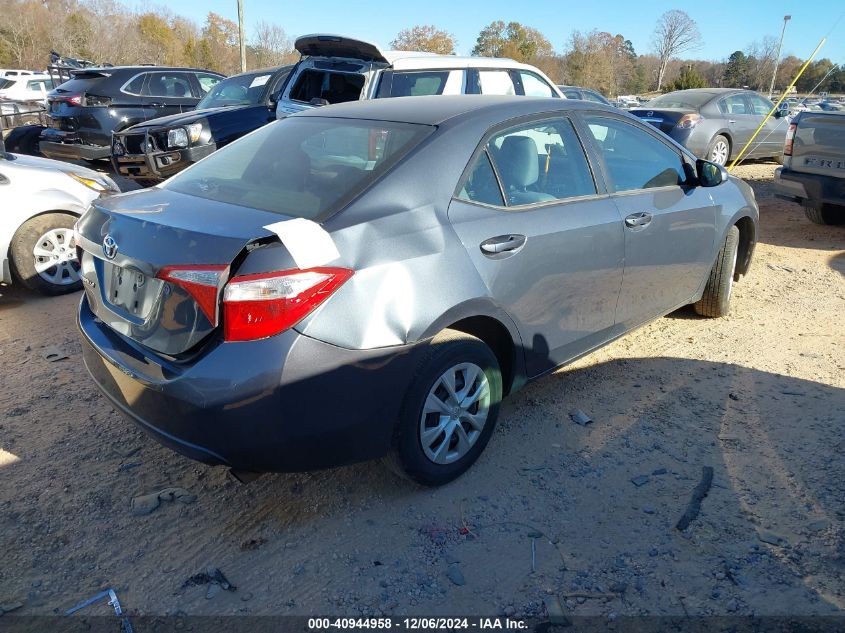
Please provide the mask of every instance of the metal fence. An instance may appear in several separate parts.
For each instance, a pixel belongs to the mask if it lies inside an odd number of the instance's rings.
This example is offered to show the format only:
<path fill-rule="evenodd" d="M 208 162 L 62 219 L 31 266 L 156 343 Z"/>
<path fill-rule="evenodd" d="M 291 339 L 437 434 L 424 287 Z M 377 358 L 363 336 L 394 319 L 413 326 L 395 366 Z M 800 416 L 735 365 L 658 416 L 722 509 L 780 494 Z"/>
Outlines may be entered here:
<path fill-rule="evenodd" d="M 42 103 L 36 102 L 30 102 L 2 100 L 0 103 L 0 128 L 6 130 L 10 130 L 18 126 L 36 124 L 47 125 L 47 112 L 46 108 Z"/>

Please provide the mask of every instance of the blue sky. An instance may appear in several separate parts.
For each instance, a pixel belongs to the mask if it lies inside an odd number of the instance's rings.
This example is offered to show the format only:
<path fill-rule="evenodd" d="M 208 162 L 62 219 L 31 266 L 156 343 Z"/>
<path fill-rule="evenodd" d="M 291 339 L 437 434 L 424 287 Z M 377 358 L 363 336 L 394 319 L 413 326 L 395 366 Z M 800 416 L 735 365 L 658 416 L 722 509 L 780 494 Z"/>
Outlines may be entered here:
<path fill-rule="evenodd" d="M 541 30 L 558 50 L 563 50 L 573 29 L 584 31 L 595 29 L 621 34 L 632 41 L 638 54 L 649 52 L 651 34 L 658 16 L 666 10 L 682 8 L 697 21 L 705 45 L 692 55 L 701 58 L 719 60 L 767 35 L 779 37 L 784 14 L 793 15 L 786 32 L 783 53 L 807 57 L 845 9 L 845 4 L 828 0 L 713 0 L 689 3 L 655 1 L 644 3 L 631 0 L 595 0 L 588 2 L 557 0 L 426 0 L 422 2 L 351 2 L 347 0 L 300 0 L 281 3 L 270 0 L 244 0 L 248 37 L 252 32 L 251 25 L 261 20 L 280 24 L 290 36 L 317 32 L 338 33 L 367 39 L 386 47 L 400 29 L 417 24 L 433 24 L 450 32 L 458 39 L 458 53 L 469 54 L 481 29 L 494 20 L 517 21 Z M 168 6 L 173 10 L 202 24 L 207 11 L 213 11 L 233 20 L 237 19 L 237 0 L 181 0 Z M 819 56 L 845 63 L 845 19 L 841 19 Z"/>

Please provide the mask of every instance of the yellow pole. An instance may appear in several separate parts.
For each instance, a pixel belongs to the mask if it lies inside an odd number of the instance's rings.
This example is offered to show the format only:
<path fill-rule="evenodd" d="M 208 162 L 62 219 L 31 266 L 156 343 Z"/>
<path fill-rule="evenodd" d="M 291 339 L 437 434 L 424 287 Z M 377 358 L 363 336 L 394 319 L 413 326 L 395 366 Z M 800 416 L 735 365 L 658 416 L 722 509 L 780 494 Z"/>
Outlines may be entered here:
<path fill-rule="evenodd" d="M 754 133 L 728 168 L 729 171 L 733 169 L 751 144 L 758 135 L 765 124 L 777 110 L 792 88 L 812 61 L 818 52 L 826 42 L 826 37 L 823 37 L 811 55 L 803 65 L 791 83 L 784 92 L 771 111 L 766 116 Z"/>

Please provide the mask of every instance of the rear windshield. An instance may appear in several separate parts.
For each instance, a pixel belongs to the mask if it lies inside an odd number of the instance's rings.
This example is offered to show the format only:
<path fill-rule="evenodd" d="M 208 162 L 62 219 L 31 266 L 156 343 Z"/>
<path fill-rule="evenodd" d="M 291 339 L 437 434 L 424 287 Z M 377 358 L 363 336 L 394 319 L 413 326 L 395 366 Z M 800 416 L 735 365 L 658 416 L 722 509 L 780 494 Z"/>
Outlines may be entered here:
<path fill-rule="evenodd" d="M 709 92 L 675 92 L 662 95 L 645 103 L 645 107 L 652 108 L 669 108 L 692 109 L 697 109 L 715 97 L 714 93 Z"/>
<path fill-rule="evenodd" d="M 11 80 L 7 79 L 0 79 L 0 90 L 2 90 L 10 87 L 15 84 L 15 82 Z"/>
<path fill-rule="evenodd" d="M 215 152 L 199 163 L 166 181 L 163 188 L 202 198 L 239 205 L 288 216 L 322 221 L 339 210 L 387 171 L 434 129 L 430 126 L 374 121 L 294 116 L 272 123 Z"/>
<path fill-rule="evenodd" d="M 260 73 L 253 73 L 232 77 L 224 80 L 215 85 L 199 103 L 197 109 L 209 108 L 238 105 L 258 105 L 261 101 L 267 84 L 272 77 L 272 73 L 264 72 Z"/>
<path fill-rule="evenodd" d="M 321 99 L 331 104 L 359 100 L 364 84 L 364 76 L 359 74 L 334 72 L 314 69 L 306 69 L 301 72 L 289 94 L 291 100 L 308 103 L 315 99 Z"/>
<path fill-rule="evenodd" d="M 84 79 L 75 78 L 61 84 L 55 89 L 61 93 L 70 93 L 81 94 L 95 87 L 104 77 L 89 77 Z"/>

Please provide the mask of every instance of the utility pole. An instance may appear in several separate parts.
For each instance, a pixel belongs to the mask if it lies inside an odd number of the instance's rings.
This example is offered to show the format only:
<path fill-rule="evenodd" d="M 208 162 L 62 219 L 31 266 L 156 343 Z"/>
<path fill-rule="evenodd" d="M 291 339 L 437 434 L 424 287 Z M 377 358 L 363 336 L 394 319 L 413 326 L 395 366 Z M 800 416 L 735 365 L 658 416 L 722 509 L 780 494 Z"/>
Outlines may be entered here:
<path fill-rule="evenodd" d="M 246 46 L 244 34 L 243 0 L 237 0 L 238 10 L 238 22 L 239 30 L 240 52 L 240 60 L 241 72 L 246 72 Z"/>
<path fill-rule="evenodd" d="M 776 76 L 779 65 L 779 63 L 787 22 L 791 19 L 791 15 L 785 15 L 780 40 L 776 57 L 772 79 L 769 91 L 769 97 L 771 100 L 774 90 Z"/>

